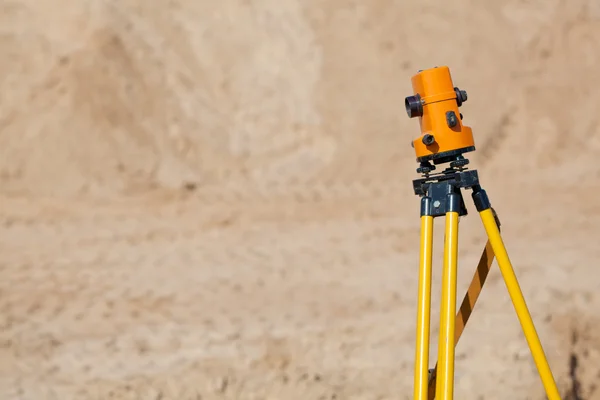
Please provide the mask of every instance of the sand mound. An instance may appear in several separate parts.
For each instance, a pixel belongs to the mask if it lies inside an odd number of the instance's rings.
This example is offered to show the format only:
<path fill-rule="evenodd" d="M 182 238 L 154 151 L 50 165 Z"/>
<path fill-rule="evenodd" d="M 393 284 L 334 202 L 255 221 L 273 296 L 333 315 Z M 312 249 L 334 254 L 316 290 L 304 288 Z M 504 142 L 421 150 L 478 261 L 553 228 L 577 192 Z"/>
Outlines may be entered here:
<path fill-rule="evenodd" d="M 317 180 L 364 181 L 398 179 L 413 172 L 414 156 L 408 144 L 418 127 L 406 118 L 401 103 L 410 90 L 409 76 L 418 69 L 444 63 L 451 66 L 457 84 L 469 90 L 470 100 L 465 107 L 466 120 L 475 130 L 479 152 L 472 158 L 484 166 L 491 161 L 500 172 L 525 165 L 531 169 L 585 165 L 600 147 L 596 108 L 600 95 L 590 83 L 600 80 L 598 7 L 591 1 L 495 5 L 482 4 L 448 10 L 378 1 L 366 7 L 342 1 L 301 5 L 297 1 L 223 2 L 218 5 L 180 1 L 159 7 L 134 0 L 122 2 L 69 1 L 59 8 L 30 1 L 4 2 L 0 14 L 2 30 L 0 72 L 4 78 L 0 98 L 0 175 L 2 191 L 55 194 L 90 192 L 97 194 L 125 193 L 155 187 L 179 187 L 189 182 L 205 185 L 239 182 L 295 184 Z"/>

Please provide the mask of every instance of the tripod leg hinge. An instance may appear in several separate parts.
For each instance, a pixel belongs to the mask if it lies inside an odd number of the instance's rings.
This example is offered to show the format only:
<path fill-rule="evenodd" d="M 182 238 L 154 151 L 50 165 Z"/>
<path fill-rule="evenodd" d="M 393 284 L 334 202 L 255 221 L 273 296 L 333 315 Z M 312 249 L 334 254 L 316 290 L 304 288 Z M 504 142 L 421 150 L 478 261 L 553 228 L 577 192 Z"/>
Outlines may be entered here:
<path fill-rule="evenodd" d="M 485 190 L 484 190 L 479 187 L 473 188 L 472 198 L 476 207 L 477 211 L 480 212 L 491 208 L 491 204 L 489 199 Z"/>

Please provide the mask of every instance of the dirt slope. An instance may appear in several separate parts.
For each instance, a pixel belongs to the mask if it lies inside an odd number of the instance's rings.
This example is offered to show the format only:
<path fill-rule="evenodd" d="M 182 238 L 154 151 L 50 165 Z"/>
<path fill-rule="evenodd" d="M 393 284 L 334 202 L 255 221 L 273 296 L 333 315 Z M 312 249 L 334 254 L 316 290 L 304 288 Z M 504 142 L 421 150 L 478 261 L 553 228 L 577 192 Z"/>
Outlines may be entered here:
<path fill-rule="evenodd" d="M 593 1 L 461 1 L 448 8 L 432 1 L 262 0 L 186 1 L 61 1 L 8 0 L 0 4 L 0 270 L 0 391 L 2 398 L 118 398 L 287 399 L 330 398 L 346 399 L 407 398 L 411 396 L 418 248 L 418 200 L 410 191 L 416 165 L 410 141 L 418 132 L 418 123 L 407 118 L 402 103 L 411 90 L 410 77 L 419 69 L 449 65 L 456 84 L 470 93 L 462 112 L 475 133 L 477 149 L 470 157 L 501 216 L 506 243 L 565 399 L 600 399 L 596 383 L 600 362 L 598 256 L 599 191 L 600 105 L 600 3 Z M 458 349 L 456 398 L 543 398 L 543 392 L 499 272 L 495 269 Z M 486 239 L 473 206 L 461 222 L 460 295 L 466 287 Z M 436 226 L 435 291 L 439 284 L 443 232 L 441 220 Z M 432 365 L 435 359 L 439 294 L 434 292 Z"/>

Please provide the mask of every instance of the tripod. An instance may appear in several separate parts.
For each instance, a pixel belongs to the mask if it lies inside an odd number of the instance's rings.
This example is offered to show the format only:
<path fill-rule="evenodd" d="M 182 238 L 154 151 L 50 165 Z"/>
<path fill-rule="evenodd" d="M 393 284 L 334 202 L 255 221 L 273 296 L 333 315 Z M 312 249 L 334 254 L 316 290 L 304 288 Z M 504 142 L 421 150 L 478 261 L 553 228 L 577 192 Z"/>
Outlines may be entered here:
<path fill-rule="evenodd" d="M 414 193 L 421 197 L 421 232 L 414 386 L 414 400 L 432 399 L 453 400 L 454 381 L 455 347 L 463 331 L 484 283 L 495 256 L 549 400 L 560 400 L 560 396 L 500 233 L 500 223 L 485 191 L 481 188 L 477 171 L 465 169 L 468 162 L 462 154 L 476 150 L 471 128 L 462 124 L 463 116 L 458 109 L 467 99 L 467 92 L 454 87 L 448 67 L 443 66 L 420 71 L 412 77 L 412 84 L 415 94 L 404 99 L 408 118 L 419 118 L 421 136 L 411 142 L 421 166 L 416 170 L 424 176 L 413 181 Z M 472 189 L 472 199 L 484 226 L 488 240 L 472 282 L 459 311 L 456 315 L 457 260 L 458 252 L 458 217 L 468 215 L 462 194 L 463 189 Z M 429 352 L 433 224 L 434 218 L 445 216 L 445 232 L 438 354 L 438 363 L 434 369 L 428 370 Z M 431 174 L 438 164 L 450 164 L 442 173 Z"/>
<path fill-rule="evenodd" d="M 485 191 L 480 187 L 477 170 L 465 171 L 448 168 L 442 175 L 413 180 L 415 194 L 421 196 L 421 234 L 415 367 L 414 400 L 434 399 L 437 395 L 438 399 L 449 400 L 453 398 L 454 380 L 454 349 L 466 324 L 486 278 L 495 255 L 509 293 L 542 381 L 549 400 L 559 400 L 560 396 L 530 315 L 514 271 L 500 234 L 500 223 Z M 456 294 L 458 239 L 458 218 L 467 214 L 461 189 L 471 189 L 473 201 L 487 233 L 488 240 L 473 280 L 464 299 L 459 312 L 456 316 Z M 438 349 L 438 365 L 432 370 L 428 371 L 429 347 L 433 222 L 434 218 L 445 216 L 445 233 L 439 342 Z"/>

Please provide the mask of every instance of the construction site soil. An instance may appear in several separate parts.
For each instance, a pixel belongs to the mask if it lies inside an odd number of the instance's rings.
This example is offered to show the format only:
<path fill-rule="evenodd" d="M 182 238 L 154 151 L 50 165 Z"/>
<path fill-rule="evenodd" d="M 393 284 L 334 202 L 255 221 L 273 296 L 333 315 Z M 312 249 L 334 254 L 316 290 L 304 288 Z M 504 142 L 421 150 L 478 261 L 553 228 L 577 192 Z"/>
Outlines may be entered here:
<path fill-rule="evenodd" d="M 564 400 L 600 399 L 600 200 L 600 2 L 594 0 L 460 1 L 448 5 L 433 1 L 270 0 L 174 1 L 114 0 L 4 0 L 0 7 L 0 399 L 202 399 L 359 400 L 412 398 L 419 246 L 419 198 L 411 191 L 417 165 L 410 141 L 420 134 L 418 122 L 407 117 L 403 99 L 412 93 L 410 78 L 418 69 L 449 65 L 455 84 L 469 93 L 462 110 L 465 124 L 473 128 L 477 150 L 468 156 L 501 219 L 503 237 L 550 364 Z M 543 388 L 501 275 L 495 262 L 473 315 L 456 348 L 456 399 L 544 399 Z M 479 217 L 467 194 L 468 215 L 460 219 L 458 291 L 460 303 L 487 239 Z M 431 366 L 436 358 L 444 220 L 435 220 Z"/>

